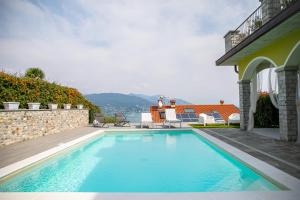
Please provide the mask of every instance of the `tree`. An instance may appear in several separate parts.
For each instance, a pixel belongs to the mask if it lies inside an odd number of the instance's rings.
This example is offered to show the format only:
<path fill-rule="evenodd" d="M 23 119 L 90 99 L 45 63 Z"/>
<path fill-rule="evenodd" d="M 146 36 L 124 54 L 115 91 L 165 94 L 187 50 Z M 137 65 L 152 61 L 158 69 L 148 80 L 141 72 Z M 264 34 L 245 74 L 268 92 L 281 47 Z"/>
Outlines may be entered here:
<path fill-rule="evenodd" d="M 25 77 L 39 79 L 43 79 L 45 78 L 45 74 L 44 73 L 41 69 L 37 68 L 30 68 L 26 70 Z"/>

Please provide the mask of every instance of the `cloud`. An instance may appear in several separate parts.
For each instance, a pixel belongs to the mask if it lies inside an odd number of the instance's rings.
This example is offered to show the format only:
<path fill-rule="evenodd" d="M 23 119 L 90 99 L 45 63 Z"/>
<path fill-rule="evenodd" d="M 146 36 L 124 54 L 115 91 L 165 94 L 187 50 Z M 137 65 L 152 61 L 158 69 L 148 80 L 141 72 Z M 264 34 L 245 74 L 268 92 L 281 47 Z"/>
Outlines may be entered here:
<path fill-rule="evenodd" d="M 214 61 L 224 53 L 224 46 L 223 35 L 230 29 L 236 28 L 248 14 L 257 7 L 258 2 L 232 0 L 228 1 L 190 0 L 185 1 L 173 0 L 162 1 L 158 0 L 119 0 L 110 1 L 106 0 L 76 1 L 27 1 L 7 0 L 0 2 L 0 24 L 4 31 L 0 35 L 0 67 L 10 71 L 23 71 L 29 67 L 36 66 L 41 68 L 46 72 L 48 80 L 57 82 L 77 88 L 83 93 L 110 92 L 157 94 L 164 94 L 168 96 L 182 98 L 195 103 L 216 103 L 223 98 L 225 102 L 238 104 L 238 95 L 237 76 L 233 71 L 233 67 L 216 67 Z"/>

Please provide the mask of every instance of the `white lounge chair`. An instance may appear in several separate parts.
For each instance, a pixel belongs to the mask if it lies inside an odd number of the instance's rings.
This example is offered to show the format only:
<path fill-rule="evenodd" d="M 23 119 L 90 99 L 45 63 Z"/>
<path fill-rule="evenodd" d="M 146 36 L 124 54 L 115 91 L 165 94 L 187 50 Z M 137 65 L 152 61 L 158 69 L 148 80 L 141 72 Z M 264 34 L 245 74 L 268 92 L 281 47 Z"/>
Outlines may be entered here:
<path fill-rule="evenodd" d="M 240 122 L 240 114 L 238 113 L 232 113 L 228 118 L 228 125 L 230 125 L 230 123 L 233 124 L 239 124 Z"/>
<path fill-rule="evenodd" d="M 169 128 L 171 127 L 171 123 L 180 123 L 180 128 L 182 127 L 181 122 L 181 120 L 177 119 L 175 109 L 165 109 L 165 119 L 164 123 L 169 123 Z"/>
<path fill-rule="evenodd" d="M 224 124 L 225 126 L 226 122 L 218 112 L 215 111 L 210 114 L 213 116 L 215 123 L 216 124 Z"/>
<path fill-rule="evenodd" d="M 199 116 L 199 124 L 201 124 L 205 126 L 208 124 L 214 124 L 215 122 L 214 117 L 211 115 L 206 114 L 204 113 L 200 113 Z"/>
<path fill-rule="evenodd" d="M 153 122 L 151 113 L 141 113 L 141 127 L 142 129 L 144 125 L 148 125 L 150 129 L 150 124 L 151 124 L 153 128 Z"/>

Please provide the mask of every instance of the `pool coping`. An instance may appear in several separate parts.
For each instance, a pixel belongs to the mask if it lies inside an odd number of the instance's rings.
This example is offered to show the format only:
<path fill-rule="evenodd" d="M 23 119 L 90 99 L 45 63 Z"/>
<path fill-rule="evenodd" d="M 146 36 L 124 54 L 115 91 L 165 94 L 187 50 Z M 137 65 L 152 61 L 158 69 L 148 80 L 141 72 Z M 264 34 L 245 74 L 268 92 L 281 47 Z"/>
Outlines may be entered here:
<path fill-rule="evenodd" d="M 37 154 L 16 162 L 8 165 L 4 167 L 0 168 L 0 180 L 5 177 L 18 171 L 42 160 L 46 159 L 51 156 L 69 148 L 75 145 L 85 141 L 93 137 L 105 132 L 109 133 L 110 132 L 119 132 L 140 131 L 157 131 L 162 130 L 166 131 L 168 130 L 177 131 L 181 131 L 192 130 L 191 128 L 187 128 L 163 129 L 158 128 L 152 129 L 135 129 L 131 129 L 129 128 L 125 129 L 119 128 L 115 128 L 117 129 L 99 129 L 93 132 L 70 141 L 65 143 L 61 143 L 57 146 Z"/>
<path fill-rule="evenodd" d="M 54 147 L 42 152 L 22 160 L 8 165 L 2 168 L 0 168 L 0 179 L 5 178 L 5 177 L 31 165 L 39 161 L 46 159 L 51 156 L 69 148 L 75 145 L 87 140 L 104 132 L 104 130 L 98 130 L 70 141 L 65 143 L 61 143 L 58 145 Z"/>
<path fill-rule="evenodd" d="M 278 184 L 286 187 L 291 191 L 296 191 L 300 189 L 300 180 L 267 163 L 256 158 L 247 153 L 243 152 L 243 151 L 236 148 L 219 139 L 208 134 L 198 129 L 193 129 L 193 131 L 197 133 L 214 145 L 228 153 L 235 158 L 236 158 L 240 161 L 245 164 L 253 170 L 259 173 L 266 178 L 272 181 L 275 181 L 275 184 Z"/>
<path fill-rule="evenodd" d="M 0 169 L 0 179 L 37 162 L 45 159 L 51 156 L 89 139 L 105 132 L 125 131 L 158 130 L 192 130 L 210 142 L 239 160 L 254 170 L 261 173 L 269 179 L 273 180 L 278 183 L 290 189 L 291 190 L 273 191 L 223 192 L 204 192 L 170 193 L 100 193 L 64 192 L 15 192 L 0 192 L 0 199 L 40 199 L 55 199 L 60 198 L 65 199 L 69 198 L 74 200 L 79 199 L 146 199 L 209 199 L 213 200 L 222 199 L 276 199 L 298 199 L 300 194 L 300 180 L 254 157 L 208 134 L 198 129 L 186 128 L 188 129 L 109 129 L 99 129 L 91 133 L 66 143 L 64 143 L 45 151 L 25 159 L 9 165 Z"/>

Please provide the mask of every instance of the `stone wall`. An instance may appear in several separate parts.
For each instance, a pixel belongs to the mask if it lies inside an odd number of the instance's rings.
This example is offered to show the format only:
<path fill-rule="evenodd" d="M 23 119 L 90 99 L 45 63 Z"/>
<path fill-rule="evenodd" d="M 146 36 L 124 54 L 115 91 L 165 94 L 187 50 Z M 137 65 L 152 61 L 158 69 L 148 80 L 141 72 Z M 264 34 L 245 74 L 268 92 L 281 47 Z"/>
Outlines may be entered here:
<path fill-rule="evenodd" d="M 297 127 L 298 129 L 297 103 L 296 105 L 297 96 L 296 96 L 298 88 L 297 77 L 297 73 L 298 67 L 287 67 L 283 68 L 278 68 L 276 71 L 278 75 L 279 94 L 278 95 L 279 114 L 280 130 L 280 136 L 282 140 L 291 141 L 296 141 L 298 136 L 298 132 Z"/>
<path fill-rule="evenodd" d="M 247 130 L 249 118 L 250 102 L 250 81 L 248 80 L 242 80 L 238 82 L 239 84 L 239 91 L 240 109 L 240 129 L 243 130 Z"/>
<path fill-rule="evenodd" d="M 89 117 L 88 110 L 76 110 L 78 109 L 64 110 L 57 110 L 22 110 L 10 111 L 0 110 L 0 146 L 2 146 L 34 138 L 41 136 L 58 133 L 58 132 L 69 129 L 86 126 L 88 123 Z"/>

